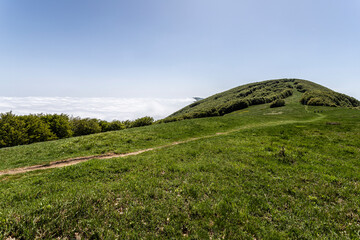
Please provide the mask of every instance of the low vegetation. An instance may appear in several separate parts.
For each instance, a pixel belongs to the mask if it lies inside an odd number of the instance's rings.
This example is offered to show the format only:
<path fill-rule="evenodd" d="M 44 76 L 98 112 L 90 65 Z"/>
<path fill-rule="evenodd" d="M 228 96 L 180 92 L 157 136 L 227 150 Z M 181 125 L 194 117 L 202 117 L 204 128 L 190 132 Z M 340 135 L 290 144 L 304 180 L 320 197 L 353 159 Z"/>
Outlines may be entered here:
<path fill-rule="evenodd" d="M 352 97 L 350 97 L 344 94 L 339 93 L 332 91 L 308 91 L 306 92 L 305 92 L 301 99 L 301 103 L 305 105 L 318 106 L 342 107 L 359 107 L 360 105 L 360 101 Z"/>
<path fill-rule="evenodd" d="M 36 115 L 32 114 L 23 116 L 18 116 L 10 112 L 0 114 L 0 147 L 8 147 L 46 141 L 78 136 L 86 135 L 103 132 L 119 130 L 129 128 L 149 125 L 153 123 L 153 118 L 149 117 L 140 118 L 133 121 L 128 120 L 123 122 L 116 120 L 109 122 L 102 120 L 87 118 L 82 119 L 78 117 L 72 118 L 64 114 L 40 114 Z"/>
<path fill-rule="evenodd" d="M 10 169 L 38 164 L 46 164 L 55 160 L 109 153 L 124 153 L 162 146 L 168 146 L 125 158 L 95 159 L 67 167 L 35 171 L 21 174 L 0 176 L 0 239 L 225 239 L 360 239 L 360 110 L 347 108 L 303 105 L 300 100 L 308 87 L 305 83 L 293 81 L 294 88 L 301 83 L 301 91 L 294 90 L 293 94 L 285 99 L 286 105 L 281 108 L 281 114 L 275 114 L 269 104 L 255 105 L 220 116 L 186 120 L 94 134 L 0 149 L 0 170 Z M 143 119 L 133 126 L 147 125 L 152 119 Z M 189 139 L 193 141 L 174 145 L 169 144 Z"/>
<path fill-rule="evenodd" d="M 164 120 L 164 122 L 181 120 L 184 119 L 197 118 L 215 116 L 220 116 L 255 105 L 270 103 L 278 99 L 283 99 L 293 95 L 294 83 L 295 79 L 280 79 L 278 80 L 273 80 L 249 84 L 234 88 L 224 92 L 216 94 L 212 96 L 194 103 L 174 113 Z"/>
<path fill-rule="evenodd" d="M 285 100 L 281 99 L 278 99 L 274 101 L 270 104 L 270 108 L 273 108 L 285 106 Z"/>
<path fill-rule="evenodd" d="M 15 152 L 19 153 L 13 161 L 41 156 L 57 155 L 53 151 L 72 149 L 81 153 L 81 147 L 89 152 L 95 152 L 112 144 L 119 151 L 132 151 L 138 148 L 147 148 L 197 136 L 204 136 L 222 131 L 230 133 L 178 145 L 130 157 L 105 160 L 95 160 L 64 168 L 0 177 L 0 238 L 31 239 L 73 239 L 77 238 L 92 239 L 177 238 L 212 239 L 359 239 L 360 219 L 359 182 L 360 111 L 340 108 L 310 107 L 306 110 L 293 96 L 282 109 L 283 115 L 266 115 L 272 111 L 268 106 L 256 106 L 221 117 L 185 120 L 180 122 L 153 125 L 144 127 L 16 147 L 0 149 L 2 162 Z M 118 144 L 115 136 L 120 137 L 122 133 L 124 138 Z M 328 121 L 341 123 L 336 125 L 327 125 Z M 77 145 L 73 149 L 71 140 Z"/>
<path fill-rule="evenodd" d="M 302 94 L 300 102 L 305 105 L 317 106 L 348 107 L 360 107 L 360 102 L 354 98 L 333 91 L 320 85 L 309 81 L 297 79 L 278 79 L 243 85 L 195 102 L 164 119 L 156 122 L 155 123 L 164 123 L 188 119 L 221 116 L 256 105 L 267 104 L 269 103 L 271 108 L 285 106 L 285 100 L 294 95 Z M 0 114 L 0 148 L 46 141 L 110 131 L 122 130 L 128 128 L 139 127 L 153 124 L 155 119 L 149 117 L 145 117 L 137 119 L 133 121 L 120 121 L 116 120 L 109 122 L 103 120 L 86 118 L 82 119 L 78 117 L 74 118 L 64 114 L 46 114 L 19 116 L 15 115 L 11 112 Z"/>
<path fill-rule="evenodd" d="M 352 107 L 360 106 L 360 102 L 353 98 L 333 91 L 325 87 L 306 80 L 296 79 L 278 79 L 276 80 L 271 80 L 249 84 L 237 87 L 221 93 L 216 94 L 205 99 L 195 102 L 164 119 L 163 122 L 176 121 L 186 119 L 207 117 L 216 116 L 220 116 L 255 105 L 270 103 L 272 103 L 278 100 L 285 99 L 291 96 L 297 92 L 304 94 L 301 101 L 304 105 Z"/>

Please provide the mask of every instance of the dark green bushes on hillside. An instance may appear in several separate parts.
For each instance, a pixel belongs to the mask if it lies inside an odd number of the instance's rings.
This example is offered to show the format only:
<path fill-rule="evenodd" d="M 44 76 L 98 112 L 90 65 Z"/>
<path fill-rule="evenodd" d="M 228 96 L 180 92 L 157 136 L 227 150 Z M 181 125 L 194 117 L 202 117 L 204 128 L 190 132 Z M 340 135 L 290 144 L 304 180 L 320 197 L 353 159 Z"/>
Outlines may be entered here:
<path fill-rule="evenodd" d="M 294 83 L 297 79 L 280 79 L 278 80 L 273 80 L 256 83 L 253 83 L 234 88 L 224 92 L 216 94 L 210 97 L 194 103 L 176 112 L 163 120 L 163 122 L 175 121 L 178 120 L 192 118 L 199 118 L 203 117 L 220 116 L 249 107 L 249 106 L 270 103 L 278 99 L 283 99 L 292 95 L 295 87 Z"/>
<path fill-rule="evenodd" d="M 0 147 L 12 146 L 25 144 L 28 143 L 28 136 L 26 130 L 26 124 L 24 120 L 17 117 L 13 114 L 10 112 L 6 113 L 2 113 L 0 116 Z"/>
<path fill-rule="evenodd" d="M 297 91 L 302 92 L 306 92 L 306 90 L 303 85 L 299 84 L 297 85 L 296 86 Z"/>
<path fill-rule="evenodd" d="M 37 115 L 32 115 L 22 116 L 19 118 L 25 122 L 25 129 L 24 127 L 27 137 L 27 142 L 30 143 L 40 142 L 45 141 L 57 139 L 57 137 L 52 131 L 51 133 L 50 127 L 47 123 L 41 120 L 41 117 L 36 116 Z"/>
<path fill-rule="evenodd" d="M 217 110 L 218 115 L 222 115 L 246 108 L 249 106 L 249 101 L 240 100 L 236 100 L 227 103 L 219 107 L 218 112 Z"/>
<path fill-rule="evenodd" d="M 146 117 L 139 118 L 133 121 L 130 125 L 130 127 L 138 127 L 150 125 L 154 122 L 154 119 L 151 117 L 146 116 Z"/>
<path fill-rule="evenodd" d="M 45 115 L 41 115 L 41 120 L 48 124 L 50 128 L 51 132 L 55 134 L 57 138 L 61 139 L 62 138 L 66 138 L 71 137 L 73 133 L 72 130 L 69 117 L 65 114 L 59 114 L 61 115 L 55 114 L 47 114 Z"/>
<path fill-rule="evenodd" d="M 50 140 L 57 139 L 56 135 L 51 131 L 49 125 L 41 120 L 38 116 L 34 115 L 22 116 L 16 116 L 11 112 L 0 114 L 0 147 L 14 146 L 19 145 L 32 143 Z"/>
<path fill-rule="evenodd" d="M 72 121 L 72 129 L 75 136 L 90 135 L 88 134 L 100 133 L 102 129 L 101 128 L 97 119 L 93 119 L 87 118 L 83 119 L 79 118 L 73 118 Z"/>
<path fill-rule="evenodd" d="M 284 99 L 293 95 L 293 91 L 304 93 L 315 90 L 320 91 L 331 91 L 331 90 L 318 84 L 306 80 L 298 79 L 278 79 L 276 80 L 271 80 L 247 84 L 219 93 L 197 102 L 191 104 L 165 118 L 162 122 L 174 121 L 191 118 L 199 118 L 204 117 L 219 116 L 238 110 L 245 108 L 248 106 L 270 103 L 278 99 Z M 320 104 L 318 98 L 309 102 L 312 104 Z M 353 102 L 350 98 L 349 102 Z"/>
<path fill-rule="evenodd" d="M 287 87 L 289 84 L 282 86 L 283 83 L 278 82 L 277 85 L 270 84 L 265 86 L 259 85 L 251 85 L 247 88 L 234 91 L 236 94 L 232 95 L 233 97 L 224 99 L 224 101 L 217 104 L 216 105 L 214 101 L 213 104 L 206 103 L 206 101 L 202 100 L 189 105 L 188 107 L 184 108 L 183 114 L 174 114 L 169 117 L 164 119 L 162 122 L 168 122 L 180 120 L 184 119 L 199 118 L 216 116 L 220 116 L 236 111 L 241 110 L 253 105 L 257 105 L 261 104 L 270 103 L 278 99 L 283 99 L 293 95 L 293 88 L 288 88 L 284 89 L 281 87 Z M 214 100 L 225 98 L 223 93 L 213 96 Z"/>
<path fill-rule="evenodd" d="M 102 130 L 102 132 L 113 131 L 121 130 L 126 128 L 125 124 L 122 122 L 118 120 L 115 120 L 111 122 L 103 121 L 105 120 L 101 120 L 100 119 L 99 124 Z"/>
<path fill-rule="evenodd" d="M 320 106 L 341 107 L 356 107 L 360 106 L 360 102 L 354 98 L 343 94 L 332 91 L 309 91 L 304 93 L 300 101 L 303 105 Z"/>
<path fill-rule="evenodd" d="M 281 99 L 278 99 L 274 101 L 270 104 L 270 108 L 273 108 L 285 106 L 285 100 Z"/>

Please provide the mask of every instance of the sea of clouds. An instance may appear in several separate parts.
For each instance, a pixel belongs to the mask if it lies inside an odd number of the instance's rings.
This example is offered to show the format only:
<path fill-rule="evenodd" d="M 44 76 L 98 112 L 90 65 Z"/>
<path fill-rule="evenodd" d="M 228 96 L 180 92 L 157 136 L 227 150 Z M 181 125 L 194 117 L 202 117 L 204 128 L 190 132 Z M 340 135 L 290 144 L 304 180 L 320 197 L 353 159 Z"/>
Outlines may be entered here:
<path fill-rule="evenodd" d="M 64 113 L 76 117 L 78 116 L 84 118 L 88 117 L 101 119 L 109 121 L 115 120 L 134 120 L 134 119 L 146 116 L 150 116 L 157 120 L 165 117 L 194 101 L 192 98 L 175 99 L 159 98 L 86 98 L 64 97 L 0 97 L 0 112 L 2 113 L 12 111 L 14 114 L 19 115 L 46 113 L 56 114 Z"/>

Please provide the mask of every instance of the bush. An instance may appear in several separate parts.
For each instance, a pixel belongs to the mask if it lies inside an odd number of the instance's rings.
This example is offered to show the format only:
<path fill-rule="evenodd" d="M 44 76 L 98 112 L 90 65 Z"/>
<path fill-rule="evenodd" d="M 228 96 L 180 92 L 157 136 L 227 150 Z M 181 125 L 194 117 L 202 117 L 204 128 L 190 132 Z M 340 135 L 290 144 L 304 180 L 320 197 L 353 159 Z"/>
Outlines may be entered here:
<path fill-rule="evenodd" d="M 99 122 L 101 129 L 102 132 L 113 131 L 121 130 L 126 128 L 125 124 L 120 121 L 116 120 L 111 121 L 113 122 L 101 121 Z"/>
<path fill-rule="evenodd" d="M 325 102 L 325 100 L 319 97 L 314 97 L 316 98 L 311 98 L 307 103 L 307 105 L 314 106 L 325 106 L 329 105 Z"/>
<path fill-rule="evenodd" d="M 280 98 L 286 98 L 293 95 L 293 90 L 289 89 L 282 91 L 280 95 Z"/>
<path fill-rule="evenodd" d="M 70 120 L 69 116 L 65 114 L 59 114 L 61 115 L 55 114 L 48 114 L 46 115 L 42 115 L 41 117 L 42 121 L 46 122 L 50 127 L 51 132 L 55 134 L 57 138 L 61 139 L 71 137 L 73 134 L 71 127 Z"/>
<path fill-rule="evenodd" d="M 338 106 L 343 107 L 355 107 L 360 106 L 360 102 L 354 98 L 348 96 L 344 94 L 339 93 L 332 91 L 309 91 L 305 93 L 304 93 L 300 101 L 301 103 L 305 105 L 322 106 L 329 106 L 334 107 Z"/>
<path fill-rule="evenodd" d="M 147 116 L 145 117 L 139 118 L 131 122 L 130 127 L 138 127 L 142 126 L 151 125 L 154 121 L 155 120 L 151 117 Z"/>
<path fill-rule="evenodd" d="M 101 132 L 101 128 L 97 119 L 93 119 L 87 118 L 83 119 L 79 118 L 73 118 L 72 120 L 71 118 L 72 126 L 72 131 L 74 132 L 74 136 L 79 136 L 92 134 Z"/>
<path fill-rule="evenodd" d="M 280 107 L 285 106 L 285 100 L 281 99 L 278 99 L 274 101 L 270 104 L 270 108 Z"/>
<path fill-rule="evenodd" d="M 26 130 L 25 132 L 26 126 L 26 124 L 24 120 L 19 118 L 11 112 L 7 112 L 9 113 L 2 113 L 0 116 L 0 146 L 3 147 L 7 147 L 19 145 L 28 143 L 28 136 Z"/>
<path fill-rule="evenodd" d="M 249 105 L 248 101 L 242 100 L 238 100 L 236 101 L 231 101 L 226 103 L 219 107 L 219 109 L 213 108 L 211 112 L 207 112 L 210 113 L 206 116 L 203 117 L 212 116 L 223 115 L 235 111 L 243 109 L 248 107 Z"/>
<path fill-rule="evenodd" d="M 304 87 L 303 85 L 299 84 L 296 86 L 296 88 L 298 91 L 303 93 L 307 91 Z"/>
<path fill-rule="evenodd" d="M 0 147 L 7 147 L 26 144 L 56 139 L 56 134 L 52 133 L 47 123 L 41 120 L 40 116 L 36 115 L 19 116 L 13 115 L 11 111 L 0 115 Z"/>
<path fill-rule="evenodd" d="M 53 140 L 57 138 L 55 134 L 51 132 L 49 124 L 41 120 L 41 117 L 34 115 L 29 115 L 25 116 L 22 116 L 18 118 L 21 119 L 25 122 L 25 128 L 22 130 L 27 132 L 27 144 L 32 143 Z"/>
<path fill-rule="evenodd" d="M 109 131 L 121 130 L 126 128 L 143 126 L 152 124 L 155 120 L 150 117 L 145 117 L 137 119 L 133 121 L 128 120 L 123 122 L 116 120 L 109 122 L 96 119 L 92 119 L 88 118 L 82 119 L 78 117 L 70 119 L 68 115 L 64 114 L 50 114 L 42 115 L 44 114 L 34 115 L 32 114 L 24 116 L 17 116 L 11 112 L 6 113 L 0 113 L 0 147 L 8 147 L 33 143 L 57 139 L 66 138 L 73 136 L 80 136 Z"/>

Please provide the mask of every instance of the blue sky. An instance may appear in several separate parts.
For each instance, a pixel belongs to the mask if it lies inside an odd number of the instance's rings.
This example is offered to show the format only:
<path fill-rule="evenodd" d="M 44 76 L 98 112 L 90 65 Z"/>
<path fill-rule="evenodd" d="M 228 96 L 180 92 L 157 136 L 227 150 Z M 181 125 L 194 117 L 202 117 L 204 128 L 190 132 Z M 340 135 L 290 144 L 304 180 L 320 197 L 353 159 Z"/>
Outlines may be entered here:
<path fill-rule="evenodd" d="M 195 96 L 205 97 L 224 90 L 251 82 L 284 77 L 307 79 L 360 99 L 360 26 L 360 1 L 356 0 L 272 0 L 125 0 L 0 0 L 0 96 L 11 97 L 43 96 L 50 97 L 185 98 Z"/>

